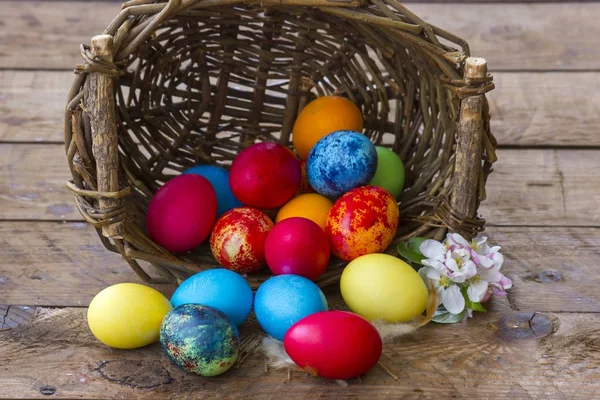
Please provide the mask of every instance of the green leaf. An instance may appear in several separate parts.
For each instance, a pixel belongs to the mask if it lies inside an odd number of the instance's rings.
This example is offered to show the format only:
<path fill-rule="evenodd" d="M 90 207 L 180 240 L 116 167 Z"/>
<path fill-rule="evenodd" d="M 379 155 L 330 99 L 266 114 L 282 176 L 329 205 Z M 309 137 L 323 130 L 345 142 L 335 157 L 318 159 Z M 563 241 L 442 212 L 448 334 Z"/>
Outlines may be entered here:
<path fill-rule="evenodd" d="M 469 298 L 467 292 L 467 287 L 461 287 L 461 292 L 465 300 L 465 304 L 466 308 L 476 311 L 483 312 L 487 312 L 487 311 L 480 302 L 472 302 Z"/>
<path fill-rule="evenodd" d="M 425 258 L 419 249 L 420 245 L 428 238 L 419 237 L 415 237 L 406 242 L 400 242 L 397 246 L 397 250 L 400 256 L 407 260 L 417 264 L 422 265 L 422 260 Z"/>
<path fill-rule="evenodd" d="M 448 311 L 444 309 L 438 309 L 434 314 L 432 320 L 437 323 L 450 324 L 460 322 L 464 317 L 466 313 L 466 309 L 461 312 L 462 313 L 457 314 L 453 314 Z"/>

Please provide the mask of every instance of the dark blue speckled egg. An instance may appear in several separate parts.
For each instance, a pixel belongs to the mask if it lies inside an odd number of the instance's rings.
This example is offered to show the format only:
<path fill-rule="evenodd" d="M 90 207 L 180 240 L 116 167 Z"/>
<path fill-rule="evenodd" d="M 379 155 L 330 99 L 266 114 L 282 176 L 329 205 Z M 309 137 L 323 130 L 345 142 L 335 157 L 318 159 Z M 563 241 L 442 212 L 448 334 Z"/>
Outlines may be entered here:
<path fill-rule="evenodd" d="M 365 136 L 358 132 L 345 130 L 332 133 L 320 139 L 310 152 L 307 161 L 307 174 L 310 185 L 316 192 L 329 197 L 335 198 L 356 187 L 367 185 L 375 174 L 377 166 L 377 153 L 374 144 Z"/>
<path fill-rule="evenodd" d="M 163 348 L 171 360 L 180 367 L 189 372 L 204 376 L 216 376 L 226 371 L 233 366 L 237 359 L 240 342 L 239 332 L 224 313 L 215 309 L 195 304 L 183 304 L 171 310 L 163 319 L 160 331 L 160 341 Z"/>

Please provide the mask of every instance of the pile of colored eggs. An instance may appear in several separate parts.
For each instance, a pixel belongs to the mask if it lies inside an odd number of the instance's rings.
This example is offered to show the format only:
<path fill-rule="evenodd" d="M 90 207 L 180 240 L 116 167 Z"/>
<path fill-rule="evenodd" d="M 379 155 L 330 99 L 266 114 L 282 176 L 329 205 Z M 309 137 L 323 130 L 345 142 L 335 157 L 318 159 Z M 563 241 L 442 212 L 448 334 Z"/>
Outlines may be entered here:
<path fill-rule="evenodd" d="M 215 259 L 224 268 L 200 272 L 181 283 L 169 302 L 158 292 L 140 285 L 107 288 L 94 299 L 88 313 L 90 328 L 98 339 L 112 347 L 133 348 L 146 345 L 158 339 L 172 361 L 189 372 L 205 376 L 220 375 L 234 364 L 238 356 L 240 341 L 238 326 L 245 321 L 253 308 L 258 323 L 268 335 L 283 342 L 287 352 L 300 367 L 330 379 L 349 379 L 364 374 L 377 363 L 382 350 L 381 338 L 369 320 L 382 319 L 392 322 L 407 321 L 423 313 L 428 292 L 419 275 L 399 259 L 382 253 L 395 236 L 399 220 L 397 201 L 404 184 L 404 167 L 399 157 L 390 150 L 375 146 L 362 133 L 362 117 L 357 107 L 348 100 L 333 95 L 310 102 L 300 114 L 293 129 L 293 143 L 300 160 L 286 146 L 268 142 L 255 144 L 241 151 L 228 171 L 222 167 L 206 165 L 197 166 L 170 180 L 154 195 L 148 207 L 146 223 L 150 237 L 167 250 L 177 253 L 188 252 L 208 240 Z M 331 255 L 350 263 L 343 272 L 341 283 L 342 296 L 353 312 L 329 311 L 326 298 L 314 281 L 326 271 Z M 260 285 L 255 295 L 242 275 L 257 272 L 267 265 L 274 276 Z M 274 224 L 266 212 L 279 208 Z M 145 314 L 144 303 L 154 311 Z M 133 329 L 131 324 L 139 324 L 144 329 Z"/>

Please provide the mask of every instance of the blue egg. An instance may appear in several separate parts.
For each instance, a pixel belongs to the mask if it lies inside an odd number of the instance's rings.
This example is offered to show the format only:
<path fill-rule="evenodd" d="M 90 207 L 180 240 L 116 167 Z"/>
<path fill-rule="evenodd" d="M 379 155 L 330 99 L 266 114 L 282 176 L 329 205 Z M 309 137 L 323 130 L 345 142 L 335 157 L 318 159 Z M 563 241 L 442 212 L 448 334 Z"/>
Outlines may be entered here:
<path fill-rule="evenodd" d="M 367 185 L 375 174 L 377 166 L 377 153 L 374 144 L 365 136 L 360 133 L 352 131 L 337 131 L 320 139 L 310 152 L 307 161 L 307 174 L 310 185 L 317 192 L 325 196 L 335 198 L 356 187 Z"/>
<path fill-rule="evenodd" d="M 175 307 L 184 304 L 198 304 L 214 308 L 222 312 L 236 325 L 242 324 L 246 319 L 251 311 L 253 300 L 253 293 L 247 281 L 240 275 L 230 270 L 224 269 L 213 269 L 201 272 L 194 275 L 183 281 L 174 293 L 171 299 L 171 304 Z"/>
<path fill-rule="evenodd" d="M 257 321 L 264 331 L 275 339 L 282 341 L 287 330 L 294 324 L 303 318 L 314 313 L 328 310 L 327 301 L 323 293 L 315 283 L 303 277 L 292 275 L 280 275 L 271 278 L 262 284 L 258 289 L 255 296 L 254 309 Z"/>
<path fill-rule="evenodd" d="M 217 218 L 226 212 L 234 208 L 243 206 L 243 204 L 235 197 L 230 188 L 229 181 L 229 171 L 221 167 L 210 165 L 198 165 L 185 171 L 184 174 L 197 174 L 206 178 L 212 185 L 216 193 L 217 201 Z"/>

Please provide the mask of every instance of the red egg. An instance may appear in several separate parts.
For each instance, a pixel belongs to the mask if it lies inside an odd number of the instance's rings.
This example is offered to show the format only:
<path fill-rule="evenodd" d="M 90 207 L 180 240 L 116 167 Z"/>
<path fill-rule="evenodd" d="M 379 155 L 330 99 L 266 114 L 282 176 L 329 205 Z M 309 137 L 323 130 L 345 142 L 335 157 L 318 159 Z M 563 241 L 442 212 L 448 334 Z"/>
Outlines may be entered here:
<path fill-rule="evenodd" d="M 222 215 L 215 224 L 210 240 L 211 250 L 216 260 L 224 267 L 239 273 L 253 273 L 265 267 L 265 243 L 267 236 L 273 225 L 272 221 L 265 213 L 250 207 L 239 207 L 231 210 Z"/>
<path fill-rule="evenodd" d="M 307 174 L 307 161 L 305 160 L 301 160 L 299 161 L 301 168 L 301 182 L 298 189 L 297 193 L 299 194 L 308 193 L 314 193 L 314 190 L 310 185 Z"/>
<path fill-rule="evenodd" d="M 169 251 L 177 253 L 189 251 L 202 243 L 208 236 L 216 217 L 217 204 L 216 195 L 212 185 L 207 179 L 199 175 L 180 175 L 170 180 L 155 193 L 148 207 L 146 218 L 147 231 L 152 239 Z"/>
<path fill-rule="evenodd" d="M 288 330 L 284 338 L 284 346 L 287 353 L 296 364 L 311 374 L 325 378 L 347 380 L 363 375 L 376 365 L 382 353 L 382 340 L 376 328 L 365 319 L 353 313 L 341 311 L 326 311 L 313 314 L 299 321 Z"/>
<path fill-rule="evenodd" d="M 265 246 L 266 262 L 274 275 L 290 274 L 299 275 L 312 280 L 318 278 L 324 271 L 329 261 L 330 250 L 327 236 L 321 227 L 311 220 L 300 217 L 292 217 L 277 223 L 268 235 Z"/>
<path fill-rule="evenodd" d="M 399 211 L 396 201 L 392 195 L 383 188 L 372 186 L 363 186 L 351 190 L 340 197 L 334 204 L 328 214 L 325 230 L 329 238 L 332 253 L 343 260 L 349 261 L 366 254 L 383 252 L 389 245 L 396 234 L 399 218 Z"/>
<path fill-rule="evenodd" d="M 231 167 L 229 181 L 231 189 L 236 198 L 246 205 L 262 209 L 276 208 L 287 202 L 297 192 L 301 178 L 301 170 L 299 162 L 288 148 L 280 144 L 269 142 L 263 142 L 251 146 L 243 150 L 236 158 Z"/>

